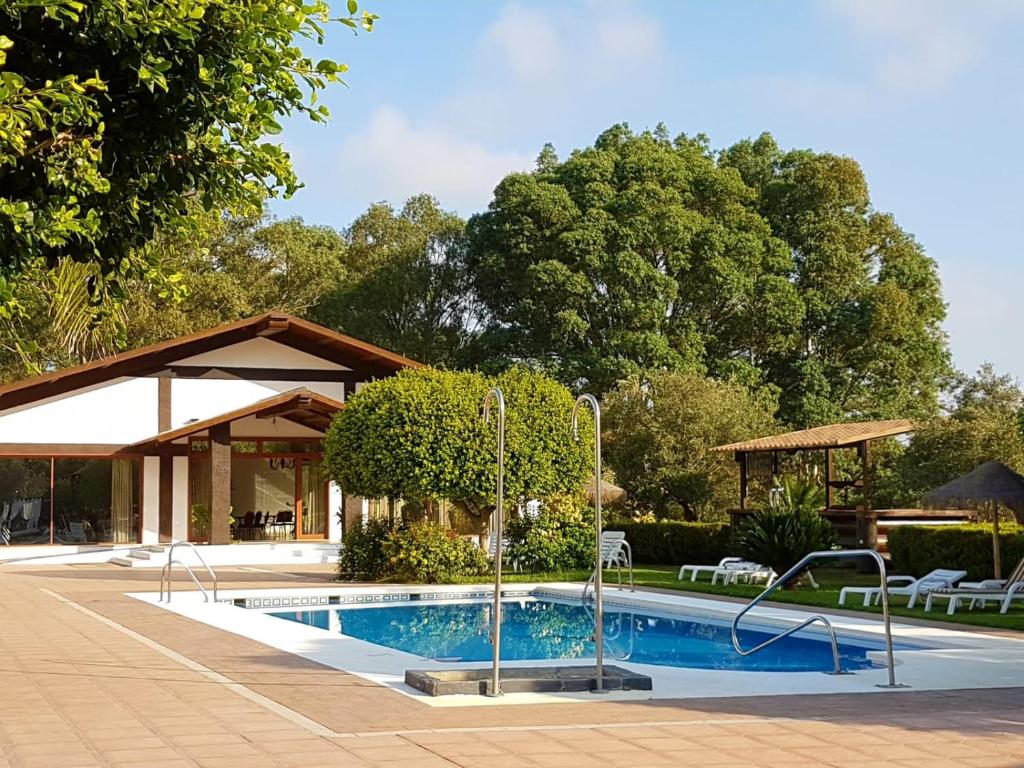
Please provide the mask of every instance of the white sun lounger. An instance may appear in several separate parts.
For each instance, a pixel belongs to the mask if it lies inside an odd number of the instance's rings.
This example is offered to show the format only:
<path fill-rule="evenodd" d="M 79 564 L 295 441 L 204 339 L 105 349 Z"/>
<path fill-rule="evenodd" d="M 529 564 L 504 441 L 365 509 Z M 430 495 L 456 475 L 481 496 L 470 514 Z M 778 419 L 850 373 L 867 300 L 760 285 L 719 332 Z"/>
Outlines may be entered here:
<path fill-rule="evenodd" d="M 686 564 L 681 567 L 678 574 L 678 580 L 684 580 L 688 571 L 691 573 L 691 582 L 696 582 L 699 574 L 704 573 L 713 573 L 732 564 L 740 564 L 746 562 L 738 557 L 724 557 L 717 565 L 701 564 Z"/>
<path fill-rule="evenodd" d="M 925 611 L 930 611 L 934 600 L 948 599 L 947 615 L 954 615 L 961 602 L 970 602 L 969 608 L 973 609 L 977 606 L 984 607 L 988 601 L 1000 603 L 1000 613 L 1006 614 L 1014 599 L 1024 599 L 1024 559 L 1022 559 L 1007 579 L 993 579 L 967 583 L 962 582 L 958 588 L 933 590 L 928 593 L 925 605 Z"/>
<path fill-rule="evenodd" d="M 730 563 L 723 567 L 716 569 L 712 574 L 711 584 L 717 584 L 720 578 L 722 585 L 737 584 L 741 581 L 748 584 L 752 584 L 763 581 L 769 586 L 778 576 L 774 570 L 769 567 L 756 563 L 742 561 L 738 563 Z"/>
<path fill-rule="evenodd" d="M 940 589 L 949 589 L 966 576 L 966 570 L 937 569 L 918 579 L 910 576 L 891 576 L 887 578 L 888 593 L 892 595 L 909 596 L 908 608 L 913 608 L 919 598 L 924 598 L 929 592 Z M 846 596 L 852 594 L 863 595 L 863 606 L 868 607 L 873 601 L 877 604 L 881 597 L 881 587 L 851 586 L 840 589 L 839 606 L 845 605 Z"/>

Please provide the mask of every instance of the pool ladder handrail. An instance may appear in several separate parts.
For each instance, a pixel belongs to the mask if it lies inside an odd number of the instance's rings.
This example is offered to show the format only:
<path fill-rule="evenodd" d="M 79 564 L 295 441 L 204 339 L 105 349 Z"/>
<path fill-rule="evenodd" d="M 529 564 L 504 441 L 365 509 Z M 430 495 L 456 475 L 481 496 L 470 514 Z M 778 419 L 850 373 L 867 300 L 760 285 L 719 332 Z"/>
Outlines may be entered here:
<path fill-rule="evenodd" d="M 213 602 L 217 602 L 218 596 L 218 582 L 216 574 L 212 568 L 207 564 L 194 543 L 186 541 L 179 541 L 172 543 L 168 551 L 168 561 L 164 566 L 161 573 L 160 593 L 159 602 L 163 602 L 165 579 L 167 586 L 167 603 L 171 602 L 172 582 L 172 566 L 176 564 L 181 565 L 186 571 L 202 594 L 205 602 L 210 602 L 210 597 L 207 591 L 203 586 L 190 566 L 186 563 L 173 557 L 174 549 L 180 545 L 189 547 L 195 554 L 200 563 L 207 571 L 213 581 Z"/>
<path fill-rule="evenodd" d="M 731 628 L 731 635 L 733 646 L 739 655 L 745 657 L 758 652 L 780 640 L 801 630 L 813 623 L 820 623 L 824 625 L 829 636 L 833 654 L 834 670 L 833 674 L 843 674 L 842 670 L 837 638 L 833 625 L 824 615 L 816 614 L 793 626 L 750 649 L 743 649 L 738 638 L 738 627 L 740 619 L 779 587 L 805 570 L 809 563 L 819 559 L 861 558 L 866 557 L 873 559 L 879 568 L 884 627 L 886 641 L 888 684 L 877 686 L 891 688 L 904 687 L 896 684 L 890 618 L 886 568 L 884 560 L 875 549 L 859 549 L 857 550 L 834 550 L 811 552 L 767 587 L 734 617 Z"/>

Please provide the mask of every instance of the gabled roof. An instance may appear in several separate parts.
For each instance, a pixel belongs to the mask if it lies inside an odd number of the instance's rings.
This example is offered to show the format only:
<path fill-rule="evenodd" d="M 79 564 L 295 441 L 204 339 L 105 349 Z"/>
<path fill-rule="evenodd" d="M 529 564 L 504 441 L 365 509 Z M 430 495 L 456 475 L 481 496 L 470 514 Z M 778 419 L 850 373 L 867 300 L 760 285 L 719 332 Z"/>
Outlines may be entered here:
<path fill-rule="evenodd" d="M 130 448 L 156 447 L 206 431 L 213 427 L 250 417 L 265 418 L 278 416 L 312 429 L 323 431 L 327 429 L 334 414 L 344 407 L 343 403 L 305 388 L 296 388 L 269 397 L 238 409 L 187 424 L 181 427 L 163 432 L 134 444 Z"/>
<path fill-rule="evenodd" d="M 385 376 L 407 367 L 422 367 L 421 363 L 349 336 L 284 313 L 270 312 L 185 336 L 149 345 L 69 368 L 29 378 L 0 387 L 0 411 L 125 376 L 146 376 L 161 371 L 171 362 L 259 337 L 267 337 L 274 341 L 349 367 L 366 376 Z"/>
<path fill-rule="evenodd" d="M 857 422 L 828 425 L 722 445 L 710 449 L 718 452 L 733 451 L 745 452 L 764 451 L 777 451 L 850 447 L 866 441 L 899 435 L 914 431 L 914 425 L 911 421 L 903 419 Z"/>

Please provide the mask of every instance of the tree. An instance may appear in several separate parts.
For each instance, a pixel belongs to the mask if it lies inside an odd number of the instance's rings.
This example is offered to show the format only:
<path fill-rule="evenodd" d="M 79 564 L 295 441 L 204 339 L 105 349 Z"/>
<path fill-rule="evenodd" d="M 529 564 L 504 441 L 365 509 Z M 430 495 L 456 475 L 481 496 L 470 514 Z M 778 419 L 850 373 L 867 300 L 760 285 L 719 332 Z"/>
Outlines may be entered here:
<path fill-rule="evenodd" d="M 950 367 L 941 324 L 945 312 L 935 264 L 890 215 L 873 211 L 862 171 L 853 159 L 805 151 L 781 152 L 769 134 L 714 154 L 705 137 L 668 139 L 666 130 L 637 134 L 620 124 L 603 133 L 592 147 L 574 152 L 562 163 L 546 148 L 534 172 L 508 175 L 499 185 L 487 211 L 469 220 L 468 264 L 487 317 L 484 364 L 499 366 L 522 361 L 549 371 L 571 387 L 600 392 L 639 371 L 661 369 L 703 373 L 755 387 L 778 387 L 783 421 L 799 426 L 856 418 L 932 415 Z"/>
<path fill-rule="evenodd" d="M 344 260 L 349 276 L 336 290 L 325 296 L 312 314 L 313 319 L 370 342 L 432 365 L 456 366 L 473 338 L 474 310 L 464 258 L 464 221 L 454 214 L 442 211 L 436 200 L 426 195 L 411 197 L 397 214 L 389 204 L 375 204 L 346 230 L 348 246 Z"/>
<path fill-rule="evenodd" d="M 253 215 L 268 195 L 293 193 L 299 186 L 286 151 L 264 137 L 280 132 L 279 119 L 297 113 L 323 123 L 329 113 L 316 102 L 317 94 L 344 71 L 344 66 L 327 59 L 315 63 L 299 46 L 304 40 L 322 44 L 330 10 L 323 0 L 294 4 L 236 0 L 45 0 L 9 0 L 0 6 L 0 279 L 8 301 L 11 280 L 38 259 L 54 268 L 63 258 L 98 265 L 94 278 L 109 283 L 114 297 L 125 295 L 125 277 L 151 268 L 141 251 L 158 232 L 172 233 L 193 227 L 195 208 Z M 371 29 L 375 16 L 359 12 L 355 0 L 348 0 L 348 15 L 336 20 L 352 28 Z"/>
<path fill-rule="evenodd" d="M 571 386 L 603 393 L 621 379 L 645 369 L 704 370 L 712 367 L 746 369 L 795 334 L 802 306 L 788 277 L 793 267 L 791 256 L 754 208 L 755 196 L 734 170 L 718 168 L 703 138 L 680 137 L 673 142 L 648 133 L 636 135 L 622 124 L 603 133 L 591 148 L 577 151 L 561 164 L 546 149 L 535 172 L 512 174 L 499 183 L 488 211 L 469 220 L 469 263 L 476 289 L 491 318 L 485 334 L 490 357 L 500 363 L 523 361 L 543 368 Z"/>
<path fill-rule="evenodd" d="M 271 310 L 306 316 L 322 297 L 343 281 L 345 273 L 343 262 L 346 246 L 341 235 L 329 227 L 308 225 L 298 218 L 272 222 L 264 218 L 218 219 L 209 226 L 203 239 L 197 243 L 175 239 L 162 239 L 160 243 L 161 263 L 181 276 L 188 289 L 184 299 L 179 300 L 139 281 L 126 303 L 127 324 L 126 339 L 129 346 L 137 346 L 194 332 Z"/>
<path fill-rule="evenodd" d="M 985 364 L 974 377 L 960 376 L 954 391 L 948 414 L 927 421 L 919 426 L 906 450 L 893 460 L 893 469 L 887 480 L 892 488 L 884 487 L 899 503 L 919 504 L 923 493 L 968 472 L 986 461 L 995 459 L 1018 471 L 1024 470 L 1024 435 L 1021 418 L 1024 413 L 1024 395 L 1017 383 L 1008 376 L 997 375 L 991 365 Z"/>
<path fill-rule="evenodd" d="M 605 450 L 606 458 L 617 479 L 636 502 L 652 507 L 660 518 L 680 513 L 687 520 L 706 519 L 733 504 L 737 496 L 737 475 L 734 457 L 730 454 L 712 453 L 709 448 L 771 432 L 776 426 L 773 416 L 776 404 L 738 384 L 718 381 L 694 374 L 661 372 L 630 377 L 606 395 L 604 402 Z"/>
<path fill-rule="evenodd" d="M 506 446 L 504 488 L 507 505 L 518 499 L 543 498 L 552 494 L 577 492 L 584 481 L 592 451 L 593 428 L 584 421 L 580 441 L 573 441 L 569 429 L 573 398 L 564 387 L 538 373 L 512 369 L 491 380 L 477 373 L 421 369 L 404 371 L 395 376 L 367 384 L 348 400 L 345 408 L 337 414 L 325 438 L 325 463 L 333 478 L 348 493 L 375 498 L 384 497 L 414 501 L 449 500 L 470 518 L 469 525 L 478 530 L 485 526 L 495 500 L 496 474 L 496 441 L 494 417 L 488 425 L 481 419 L 481 404 L 489 386 L 500 386 L 506 399 Z"/>
<path fill-rule="evenodd" d="M 804 305 L 795 344 L 771 352 L 762 363 L 767 378 L 780 388 L 782 418 L 797 426 L 809 426 L 851 418 L 928 418 L 937 412 L 939 395 L 951 372 L 945 334 L 940 326 L 946 315 L 936 266 L 910 234 L 899 228 L 892 215 L 873 210 L 862 168 L 853 159 L 809 150 L 782 151 L 768 133 L 753 141 L 742 141 L 721 153 L 720 165 L 738 170 L 745 183 L 757 192 L 757 208 L 793 254 L 795 269 L 792 280 Z"/>
<path fill-rule="evenodd" d="M 132 348 L 195 332 L 273 309 L 303 315 L 343 280 L 345 243 L 340 234 L 328 228 L 305 225 L 301 220 L 229 219 L 208 215 L 199 229 L 201 234 L 176 237 L 157 236 L 153 249 L 163 270 L 178 276 L 179 293 L 137 277 L 127 278 L 128 297 L 116 301 L 106 295 L 98 302 L 86 286 L 98 267 L 64 259 L 51 269 L 36 261 L 32 271 L 15 285 L 14 296 L 22 311 L 0 318 L 0 382 L 101 358 L 125 347 Z"/>

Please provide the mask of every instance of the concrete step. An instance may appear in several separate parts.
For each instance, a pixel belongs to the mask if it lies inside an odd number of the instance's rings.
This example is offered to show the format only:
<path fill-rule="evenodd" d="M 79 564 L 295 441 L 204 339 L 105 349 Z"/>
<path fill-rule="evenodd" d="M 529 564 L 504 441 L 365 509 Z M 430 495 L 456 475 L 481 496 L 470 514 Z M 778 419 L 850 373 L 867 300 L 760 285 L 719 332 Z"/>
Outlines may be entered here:
<path fill-rule="evenodd" d="M 107 562 L 123 567 L 132 567 L 134 562 L 132 559 L 125 557 L 121 557 L 113 557 Z"/>
<path fill-rule="evenodd" d="M 159 545 L 146 545 L 141 548 L 142 550 L 153 553 L 161 553 L 165 552 L 167 548 L 163 546 Z"/>
<path fill-rule="evenodd" d="M 143 549 L 136 549 L 129 552 L 128 557 L 137 560 L 151 560 L 151 553 Z"/>

